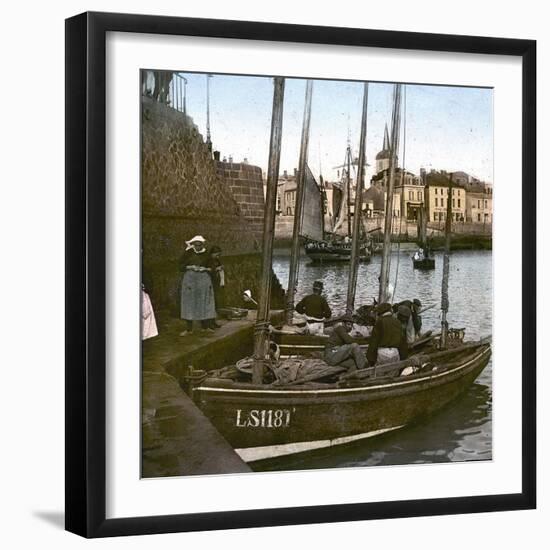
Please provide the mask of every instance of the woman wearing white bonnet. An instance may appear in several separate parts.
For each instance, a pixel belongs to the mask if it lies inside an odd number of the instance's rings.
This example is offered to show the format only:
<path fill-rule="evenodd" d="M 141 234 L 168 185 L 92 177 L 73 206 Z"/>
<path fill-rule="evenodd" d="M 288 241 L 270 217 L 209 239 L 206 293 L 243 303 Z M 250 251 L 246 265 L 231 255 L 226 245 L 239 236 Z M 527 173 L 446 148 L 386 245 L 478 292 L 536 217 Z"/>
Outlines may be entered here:
<path fill-rule="evenodd" d="M 181 319 L 186 320 L 186 330 L 180 334 L 184 336 L 193 332 L 193 321 L 200 321 L 203 329 L 213 331 L 210 327 L 211 322 L 216 316 L 214 297 L 211 275 L 210 257 L 206 250 L 206 241 L 201 235 L 197 235 L 186 242 L 186 250 L 180 261 L 180 270 L 183 274 L 181 285 Z"/>

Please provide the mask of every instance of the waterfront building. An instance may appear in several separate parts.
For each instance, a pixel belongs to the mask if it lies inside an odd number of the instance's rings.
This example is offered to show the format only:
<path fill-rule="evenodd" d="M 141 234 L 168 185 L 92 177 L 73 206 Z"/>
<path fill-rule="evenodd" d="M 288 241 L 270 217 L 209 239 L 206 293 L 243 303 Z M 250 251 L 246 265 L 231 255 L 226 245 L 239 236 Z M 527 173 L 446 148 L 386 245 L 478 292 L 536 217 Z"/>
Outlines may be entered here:
<path fill-rule="evenodd" d="M 437 171 L 432 169 L 429 173 L 425 174 L 426 187 L 425 192 L 427 203 L 428 222 L 437 223 L 446 221 L 447 211 L 447 201 L 452 200 L 452 222 L 464 222 L 466 218 L 466 190 L 464 184 L 453 181 L 451 195 L 449 198 L 449 188 L 450 174 L 443 170 Z"/>
<path fill-rule="evenodd" d="M 491 224 L 493 216 L 493 203 L 492 186 L 485 184 L 480 184 L 467 191 L 466 214 L 466 221 L 474 223 Z"/>

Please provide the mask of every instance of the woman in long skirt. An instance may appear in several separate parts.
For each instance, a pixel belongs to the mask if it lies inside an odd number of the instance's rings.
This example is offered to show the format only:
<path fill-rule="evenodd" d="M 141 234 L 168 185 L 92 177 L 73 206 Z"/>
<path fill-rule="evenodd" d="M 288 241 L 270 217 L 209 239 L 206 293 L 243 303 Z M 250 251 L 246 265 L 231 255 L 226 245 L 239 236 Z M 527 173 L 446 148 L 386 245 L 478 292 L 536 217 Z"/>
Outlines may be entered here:
<path fill-rule="evenodd" d="M 200 321 L 202 328 L 210 332 L 214 331 L 212 325 L 216 316 L 213 285 L 212 285 L 210 256 L 206 251 L 206 241 L 202 236 L 198 235 L 186 242 L 186 251 L 180 260 L 180 269 L 183 273 L 181 285 L 181 318 L 186 321 L 186 330 L 181 333 L 181 337 L 193 332 L 193 321 Z"/>

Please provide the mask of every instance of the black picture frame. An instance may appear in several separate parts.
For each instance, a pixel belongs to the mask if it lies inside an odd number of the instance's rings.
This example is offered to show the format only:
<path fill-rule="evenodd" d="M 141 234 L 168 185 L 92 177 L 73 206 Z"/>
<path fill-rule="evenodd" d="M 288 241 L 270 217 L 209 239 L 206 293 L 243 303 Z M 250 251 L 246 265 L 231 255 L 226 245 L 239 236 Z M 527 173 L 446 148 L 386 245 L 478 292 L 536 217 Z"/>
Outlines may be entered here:
<path fill-rule="evenodd" d="M 99 537 L 330 522 L 528 509 L 536 507 L 536 232 L 536 41 L 527 40 L 279 24 L 105 13 L 84 13 L 66 20 L 66 529 L 86 537 Z M 105 149 L 106 127 L 106 33 L 110 31 L 343 45 L 516 56 L 522 59 L 522 278 L 522 488 L 521 493 L 451 498 L 301 507 L 106 519 L 106 425 L 106 302 L 106 156 Z"/>

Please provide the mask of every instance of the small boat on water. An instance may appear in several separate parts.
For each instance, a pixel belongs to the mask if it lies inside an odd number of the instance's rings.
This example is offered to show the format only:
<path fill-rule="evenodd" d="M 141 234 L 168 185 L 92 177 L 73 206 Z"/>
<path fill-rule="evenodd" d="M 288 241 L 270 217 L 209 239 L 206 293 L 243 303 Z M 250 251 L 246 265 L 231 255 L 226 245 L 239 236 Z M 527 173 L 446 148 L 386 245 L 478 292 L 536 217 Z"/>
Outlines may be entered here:
<path fill-rule="evenodd" d="M 310 241 L 305 244 L 305 251 L 308 258 L 314 263 L 350 262 L 352 249 L 351 243 L 342 241 Z M 361 242 L 360 249 L 359 262 L 369 262 L 371 259 L 371 254 L 368 242 Z"/>
<path fill-rule="evenodd" d="M 413 265 L 414 269 L 428 270 L 435 269 L 435 258 L 432 257 L 426 254 L 426 251 L 423 249 L 418 250 L 413 257 Z"/>
<path fill-rule="evenodd" d="M 414 269 L 427 270 L 435 269 L 435 259 L 432 254 L 429 245 L 427 237 L 427 215 L 425 209 L 425 203 L 419 210 L 418 222 L 417 226 L 419 238 L 419 248 L 412 257 Z M 428 192 L 426 190 L 426 197 Z"/>

